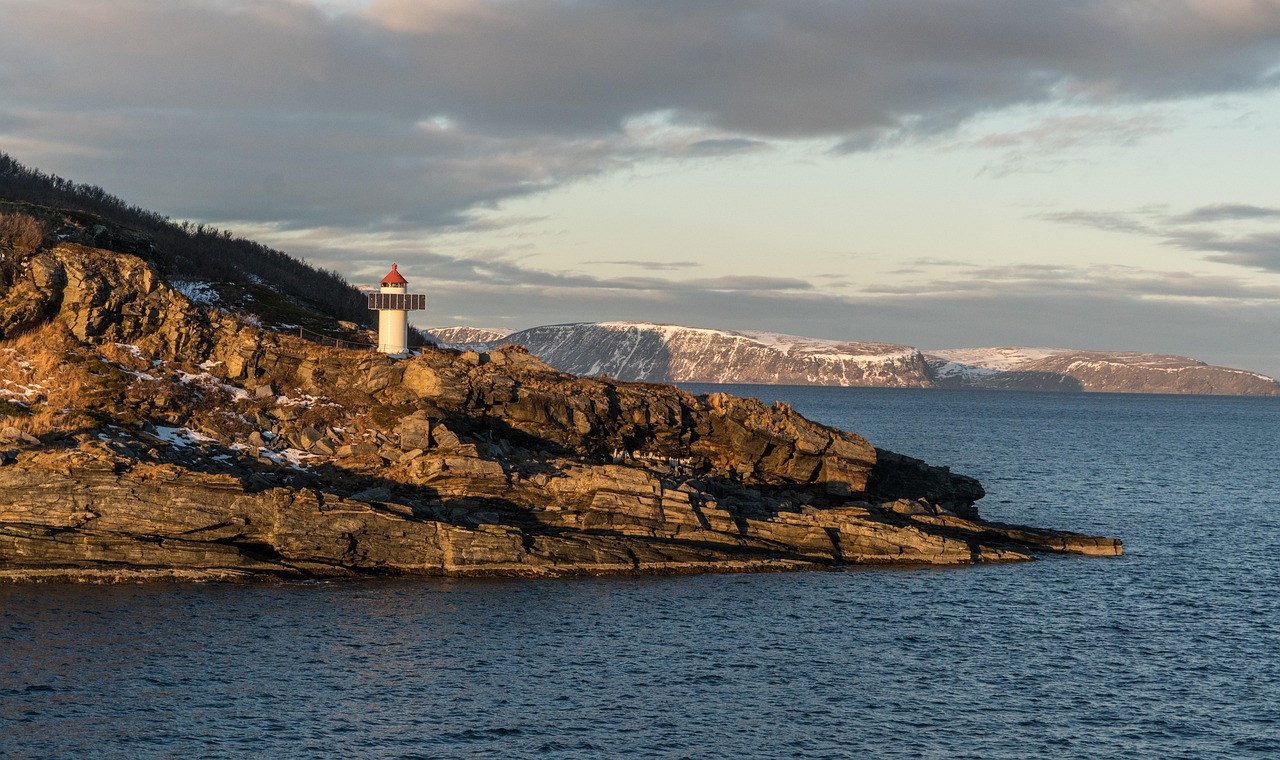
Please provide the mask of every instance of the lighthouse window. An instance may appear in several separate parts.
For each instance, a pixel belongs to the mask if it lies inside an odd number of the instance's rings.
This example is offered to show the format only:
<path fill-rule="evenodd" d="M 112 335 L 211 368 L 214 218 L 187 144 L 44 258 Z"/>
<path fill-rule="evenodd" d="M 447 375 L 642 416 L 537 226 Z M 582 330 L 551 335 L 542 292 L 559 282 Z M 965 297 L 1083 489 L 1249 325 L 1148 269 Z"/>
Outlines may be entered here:
<path fill-rule="evenodd" d="M 368 295 L 368 308 L 375 310 L 402 310 L 406 311 L 417 310 L 426 310 L 425 294 L 385 293 L 373 293 Z"/>

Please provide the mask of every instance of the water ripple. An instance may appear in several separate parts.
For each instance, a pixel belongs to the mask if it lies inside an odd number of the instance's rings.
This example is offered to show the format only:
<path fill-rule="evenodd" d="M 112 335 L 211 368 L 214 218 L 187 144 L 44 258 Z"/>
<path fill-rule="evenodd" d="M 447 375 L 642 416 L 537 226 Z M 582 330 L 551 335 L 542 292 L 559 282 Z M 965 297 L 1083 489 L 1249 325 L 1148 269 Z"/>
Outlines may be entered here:
<path fill-rule="evenodd" d="M 199 757 L 544 758 L 762 758 L 1275 757 L 1280 751 L 1280 602 L 1274 590 L 1280 577 L 1280 458 L 1276 458 L 1280 405 L 1271 400 L 773 389 L 803 413 L 859 430 L 876 442 L 984 478 L 988 517 L 1124 536 L 1127 556 L 1114 560 L 1050 559 L 1033 564 L 955 569 L 865 569 L 839 573 L 542 581 L 399 580 L 262 586 L 164 585 L 126 587 L 0 586 L 0 757 Z"/>

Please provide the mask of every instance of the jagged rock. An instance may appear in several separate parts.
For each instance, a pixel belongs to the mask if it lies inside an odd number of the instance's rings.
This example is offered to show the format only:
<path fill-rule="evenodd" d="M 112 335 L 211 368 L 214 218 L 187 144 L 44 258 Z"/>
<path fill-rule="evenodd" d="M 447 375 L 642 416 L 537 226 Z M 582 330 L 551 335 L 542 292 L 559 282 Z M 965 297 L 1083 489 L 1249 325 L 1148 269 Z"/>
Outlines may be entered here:
<path fill-rule="evenodd" d="M 396 429 L 399 436 L 401 450 L 408 451 L 418 449 L 427 449 L 431 447 L 431 439 L 432 421 L 422 411 L 401 419 Z"/>
<path fill-rule="evenodd" d="M 341 458 L 377 456 L 379 452 L 378 448 L 375 444 L 369 443 L 355 443 L 339 446 L 336 451 L 336 455 Z"/>
<path fill-rule="evenodd" d="M 39 439 L 18 429 L 11 426 L 0 429 L 0 440 L 14 442 L 19 442 L 31 445 L 40 445 Z"/>
<path fill-rule="evenodd" d="M 431 432 L 432 440 L 437 448 L 448 449 L 455 449 L 461 446 L 461 442 L 457 435 L 448 429 L 442 422 L 432 427 Z"/>
<path fill-rule="evenodd" d="M 254 398 L 258 400 L 274 399 L 276 397 L 276 393 L 272 385 L 268 384 L 256 386 L 254 393 Z"/>
<path fill-rule="evenodd" d="M 272 409 L 268 412 L 271 417 L 283 422 L 289 422 L 297 420 L 301 415 L 301 411 L 295 406 L 279 406 Z"/>
<path fill-rule="evenodd" d="M 296 435 L 296 441 L 299 448 L 310 451 L 319 443 L 324 440 L 324 434 L 315 428 L 307 426 L 299 430 Z"/>

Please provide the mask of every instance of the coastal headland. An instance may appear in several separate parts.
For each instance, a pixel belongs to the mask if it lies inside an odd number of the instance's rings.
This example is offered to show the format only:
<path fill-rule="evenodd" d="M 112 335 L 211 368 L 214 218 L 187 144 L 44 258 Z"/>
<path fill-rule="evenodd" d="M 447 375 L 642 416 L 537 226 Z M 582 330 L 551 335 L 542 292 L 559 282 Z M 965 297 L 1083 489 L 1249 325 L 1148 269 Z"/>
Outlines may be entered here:
<path fill-rule="evenodd" d="M 875 447 L 858 435 L 813 423 L 785 406 L 719 394 L 696 397 L 671 386 L 562 374 L 515 345 L 481 352 L 428 348 L 402 361 L 357 348 L 327 346 L 264 326 L 253 314 L 196 304 L 167 279 L 164 253 L 141 235 L 77 215 L 55 220 L 66 232 L 3 259 L 0 297 L 0 576 L 1 580 L 246 580 L 379 574 L 544 576 L 820 569 L 856 564 L 950 564 L 1026 560 L 1038 553 L 1120 555 L 1120 540 L 982 521 L 974 504 L 985 494 L 973 478 Z"/>

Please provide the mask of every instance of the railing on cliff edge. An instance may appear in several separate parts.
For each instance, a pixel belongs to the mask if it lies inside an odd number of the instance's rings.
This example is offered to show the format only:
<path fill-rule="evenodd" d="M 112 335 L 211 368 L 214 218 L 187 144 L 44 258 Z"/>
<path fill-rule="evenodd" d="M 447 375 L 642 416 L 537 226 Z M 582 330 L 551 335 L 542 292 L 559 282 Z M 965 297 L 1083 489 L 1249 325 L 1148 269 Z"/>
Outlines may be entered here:
<path fill-rule="evenodd" d="M 376 350 L 378 345 L 335 337 L 297 326 L 297 336 L 305 340 L 327 346 L 360 350 Z M 420 344 L 406 346 L 411 350 L 417 350 L 434 344 L 418 343 Z"/>

